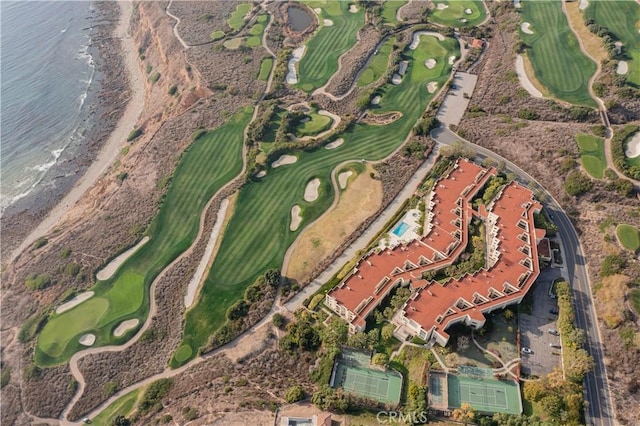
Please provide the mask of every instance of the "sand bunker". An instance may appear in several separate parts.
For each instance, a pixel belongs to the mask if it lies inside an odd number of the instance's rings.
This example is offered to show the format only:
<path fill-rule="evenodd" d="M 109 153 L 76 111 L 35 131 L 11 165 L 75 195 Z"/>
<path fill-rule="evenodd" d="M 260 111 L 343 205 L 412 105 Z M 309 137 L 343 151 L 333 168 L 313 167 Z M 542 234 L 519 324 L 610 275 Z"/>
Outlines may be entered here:
<path fill-rule="evenodd" d="M 460 22 L 465 23 L 466 23 L 469 21 L 465 18 L 460 18 Z"/>
<path fill-rule="evenodd" d="M 427 84 L 427 89 L 429 93 L 433 93 L 437 90 L 438 84 L 437 82 L 431 82 Z"/>
<path fill-rule="evenodd" d="M 258 178 L 261 178 L 265 176 L 266 176 L 267 172 L 264 170 L 262 170 L 256 174 L 257 179 Z"/>
<path fill-rule="evenodd" d="M 425 66 L 429 69 L 433 69 L 437 63 L 435 59 L 427 59 L 425 62 Z"/>
<path fill-rule="evenodd" d="M 225 41 L 223 44 L 224 47 L 231 50 L 237 50 L 241 46 L 243 42 L 243 38 L 235 38 Z"/>
<path fill-rule="evenodd" d="M 294 205 L 291 210 L 291 219 L 290 230 L 292 231 L 296 231 L 301 223 L 302 219 L 301 214 L 300 216 L 301 209 L 298 205 Z"/>
<path fill-rule="evenodd" d="M 402 81 L 402 77 L 398 74 L 394 74 L 392 78 L 392 83 L 395 85 L 399 85 Z"/>
<path fill-rule="evenodd" d="M 521 8 L 521 4 L 520 0 L 514 0 L 514 7 L 517 9 Z"/>
<path fill-rule="evenodd" d="M 468 8 L 464 10 L 464 13 L 468 15 L 470 15 L 474 12 L 469 8 Z"/>
<path fill-rule="evenodd" d="M 79 342 L 81 345 L 86 346 L 91 346 L 95 343 L 96 337 L 94 334 L 85 334 L 80 337 Z"/>
<path fill-rule="evenodd" d="M 282 155 L 279 159 L 273 162 L 271 166 L 274 168 L 280 167 L 281 166 L 295 163 L 297 161 L 297 157 L 290 155 Z"/>
<path fill-rule="evenodd" d="M 345 189 L 346 188 L 349 177 L 353 175 L 353 171 L 347 171 L 340 173 L 338 177 L 339 185 L 341 189 Z"/>
<path fill-rule="evenodd" d="M 62 313 L 76 306 L 92 297 L 95 293 L 92 291 L 89 291 L 79 294 L 69 301 L 64 303 L 57 308 L 55 312 L 58 314 Z"/>
<path fill-rule="evenodd" d="M 537 89 L 529 79 L 526 73 L 524 65 L 524 59 L 522 55 L 518 55 L 516 59 L 516 72 L 518 76 L 520 84 L 531 96 L 538 98 L 542 98 L 543 96 L 541 92 Z"/>
<path fill-rule="evenodd" d="M 580 10 L 584 10 L 588 7 L 589 3 L 588 0 L 580 0 L 579 9 Z"/>
<path fill-rule="evenodd" d="M 314 180 L 309 181 L 305 189 L 304 196 L 304 200 L 308 202 L 312 202 L 316 200 L 317 200 L 319 194 L 318 191 L 320 184 L 320 180 L 317 178 L 312 179 Z"/>
<path fill-rule="evenodd" d="M 325 149 L 330 149 L 328 150 L 334 149 L 338 147 L 344 143 L 344 139 L 342 138 L 340 138 L 330 143 L 325 146 Z"/>
<path fill-rule="evenodd" d="M 296 64 L 302 57 L 305 51 L 306 46 L 302 46 L 297 48 L 292 51 L 292 55 L 288 62 L 288 72 L 285 78 L 285 82 L 288 84 L 297 84 L 298 80 L 297 72 L 296 68 Z"/>
<path fill-rule="evenodd" d="M 328 19 L 324 19 L 323 21 L 323 25 L 326 26 L 333 26 L 334 24 L 334 22 L 332 20 Z"/>
<path fill-rule="evenodd" d="M 440 4 L 436 4 L 438 5 L 436 6 L 438 10 L 443 10 L 448 8 L 449 6 L 443 3 L 438 3 Z"/>
<path fill-rule="evenodd" d="M 204 276 L 208 265 L 213 253 L 221 230 L 224 222 L 229 204 L 228 198 L 225 198 L 220 204 L 215 223 L 213 227 L 203 255 L 197 268 L 188 285 L 184 300 L 185 307 L 189 308 L 194 302 L 198 287 Z"/>
<path fill-rule="evenodd" d="M 526 34 L 534 34 L 534 32 L 530 29 L 531 25 L 529 22 L 523 22 L 521 25 L 521 31 Z"/>
<path fill-rule="evenodd" d="M 126 332 L 136 327 L 139 323 L 139 319 L 132 319 L 124 321 L 117 326 L 113 333 L 115 337 L 119 337 L 123 336 Z"/>
<path fill-rule="evenodd" d="M 377 95 L 371 100 L 371 104 L 374 105 L 378 105 L 380 103 L 381 97 L 382 96 Z"/>
<path fill-rule="evenodd" d="M 405 73 L 408 67 L 408 61 L 404 60 L 402 61 L 401 61 L 399 65 L 399 69 L 398 74 L 402 77 Z"/>
<path fill-rule="evenodd" d="M 628 63 L 625 61 L 619 61 L 617 66 L 616 73 L 622 75 L 627 74 L 628 70 Z"/>
<path fill-rule="evenodd" d="M 622 52 L 622 49 L 623 43 L 619 41 L 617 41 L 614 43 L 615 49 L 616 47 L 617 54 L 619 54 L 619 56 Z"/>
<path fill-rule="evenodd" d="M 448 59 L 448 63 L 449 65 L 453 65 L 455 63 L 456 57 L 457 56 L 450 56 Z"/>
<path fill-rule="evenodd" d="M 359 9 L 358 8 L 355 4 L 350 4 L 349 8 L 349 12 L 353 13 L 357 13 Z"/>
<path fill-rule="evenodd" d="M 322 9 L 320 8 L 315 8 L 313 9 L 316 14 L 320 14 L 322 11 Z"/>
<path fill-rule="evenodd" d="M 638 132 L 628 141 L 626 149 L 625 154 L 628 158 L 635 158 L 639 156 L 640 156 L 640 132 Z"/>
<path fill-rule="evenodd" d="M 145 236 L 134 246 L 119 255 L 115 258 L 95 275 L 98 280 L 106 280 L 112 277 L 113 275 L 122 264 L 143 245 L 149 240 L 149 236 Z"/>

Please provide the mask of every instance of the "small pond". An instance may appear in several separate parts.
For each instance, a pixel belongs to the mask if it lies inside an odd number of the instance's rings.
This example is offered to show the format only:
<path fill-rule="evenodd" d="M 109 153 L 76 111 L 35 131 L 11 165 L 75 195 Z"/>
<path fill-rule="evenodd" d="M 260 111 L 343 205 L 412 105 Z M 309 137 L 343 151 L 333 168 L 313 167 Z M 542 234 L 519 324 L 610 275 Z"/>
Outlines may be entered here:
<path fill-rule="evenodd" d="M 290 24 L 292 29 L 297 32 L 303 32 L 312 24 L 313 20 L 312 16 L 304 10 L 298 7 L 290 6 L 287 10 L 288 15 Z"/>

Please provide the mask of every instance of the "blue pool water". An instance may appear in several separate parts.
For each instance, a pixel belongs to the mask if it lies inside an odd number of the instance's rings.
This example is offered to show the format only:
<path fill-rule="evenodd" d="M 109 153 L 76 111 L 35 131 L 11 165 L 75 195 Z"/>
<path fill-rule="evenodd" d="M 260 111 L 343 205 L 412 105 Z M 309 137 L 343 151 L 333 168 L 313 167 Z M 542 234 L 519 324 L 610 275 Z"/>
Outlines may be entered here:
<path fill-rule="evenodd" d="M 402 222 L 392 231 L 396 236 L 400 237 L 404 234 L 409 227 L 408 223 Z"/>

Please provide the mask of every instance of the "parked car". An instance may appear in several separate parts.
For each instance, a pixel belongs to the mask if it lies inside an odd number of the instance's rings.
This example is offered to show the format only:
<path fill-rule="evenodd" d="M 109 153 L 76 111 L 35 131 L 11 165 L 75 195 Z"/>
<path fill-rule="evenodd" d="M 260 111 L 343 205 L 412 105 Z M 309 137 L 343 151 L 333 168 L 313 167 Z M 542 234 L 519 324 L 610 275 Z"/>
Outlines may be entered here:
<path fill-rule="evenodd" d="M 558 336 L 559 334 L 558 330 L 554 329 L 548 329 L 548 333 L 554 335 Z"/>
<path fill-rule="evenodd" d="M 560 349 L 561 349 L 561 345 L 557 343 L 550 343 L 549 346 L 553 348 Z"/>
<path fill-rule="evenodd" d="M 530 348 L 526 347 L 522 347 L 521 350 L 522 353 L 527 354 L 531 354 L 532 352 L 532 350 Z"/>
<path fill-rule="evenodd" d="M 559 311 L 558 312 L 558 308 L 554 307 L 554 308 L 549 309 L 549 313 L 554 315 L 558 315 Z"/>

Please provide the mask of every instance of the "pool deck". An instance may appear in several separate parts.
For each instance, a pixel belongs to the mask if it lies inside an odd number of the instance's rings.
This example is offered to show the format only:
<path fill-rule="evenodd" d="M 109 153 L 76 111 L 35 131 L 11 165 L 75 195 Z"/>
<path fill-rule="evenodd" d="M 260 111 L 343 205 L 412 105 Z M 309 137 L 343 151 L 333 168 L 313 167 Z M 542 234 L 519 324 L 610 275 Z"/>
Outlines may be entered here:
<path fill-rule="evenodd" d="M 392 227 L 390 232 L 385 235 L 381 240 L 379 244 L 380 248 L 391 247 L 396 246 L 404 242 L 407 243 L 419 238 L 423 237 L 417 233 L 421 224 L 419 223 L 420 215 L 420 211 L 417 209 L 411 209 Z M 409 227 L 399 236 L 394 233 L 394 232 L 403 221 Z"/>

